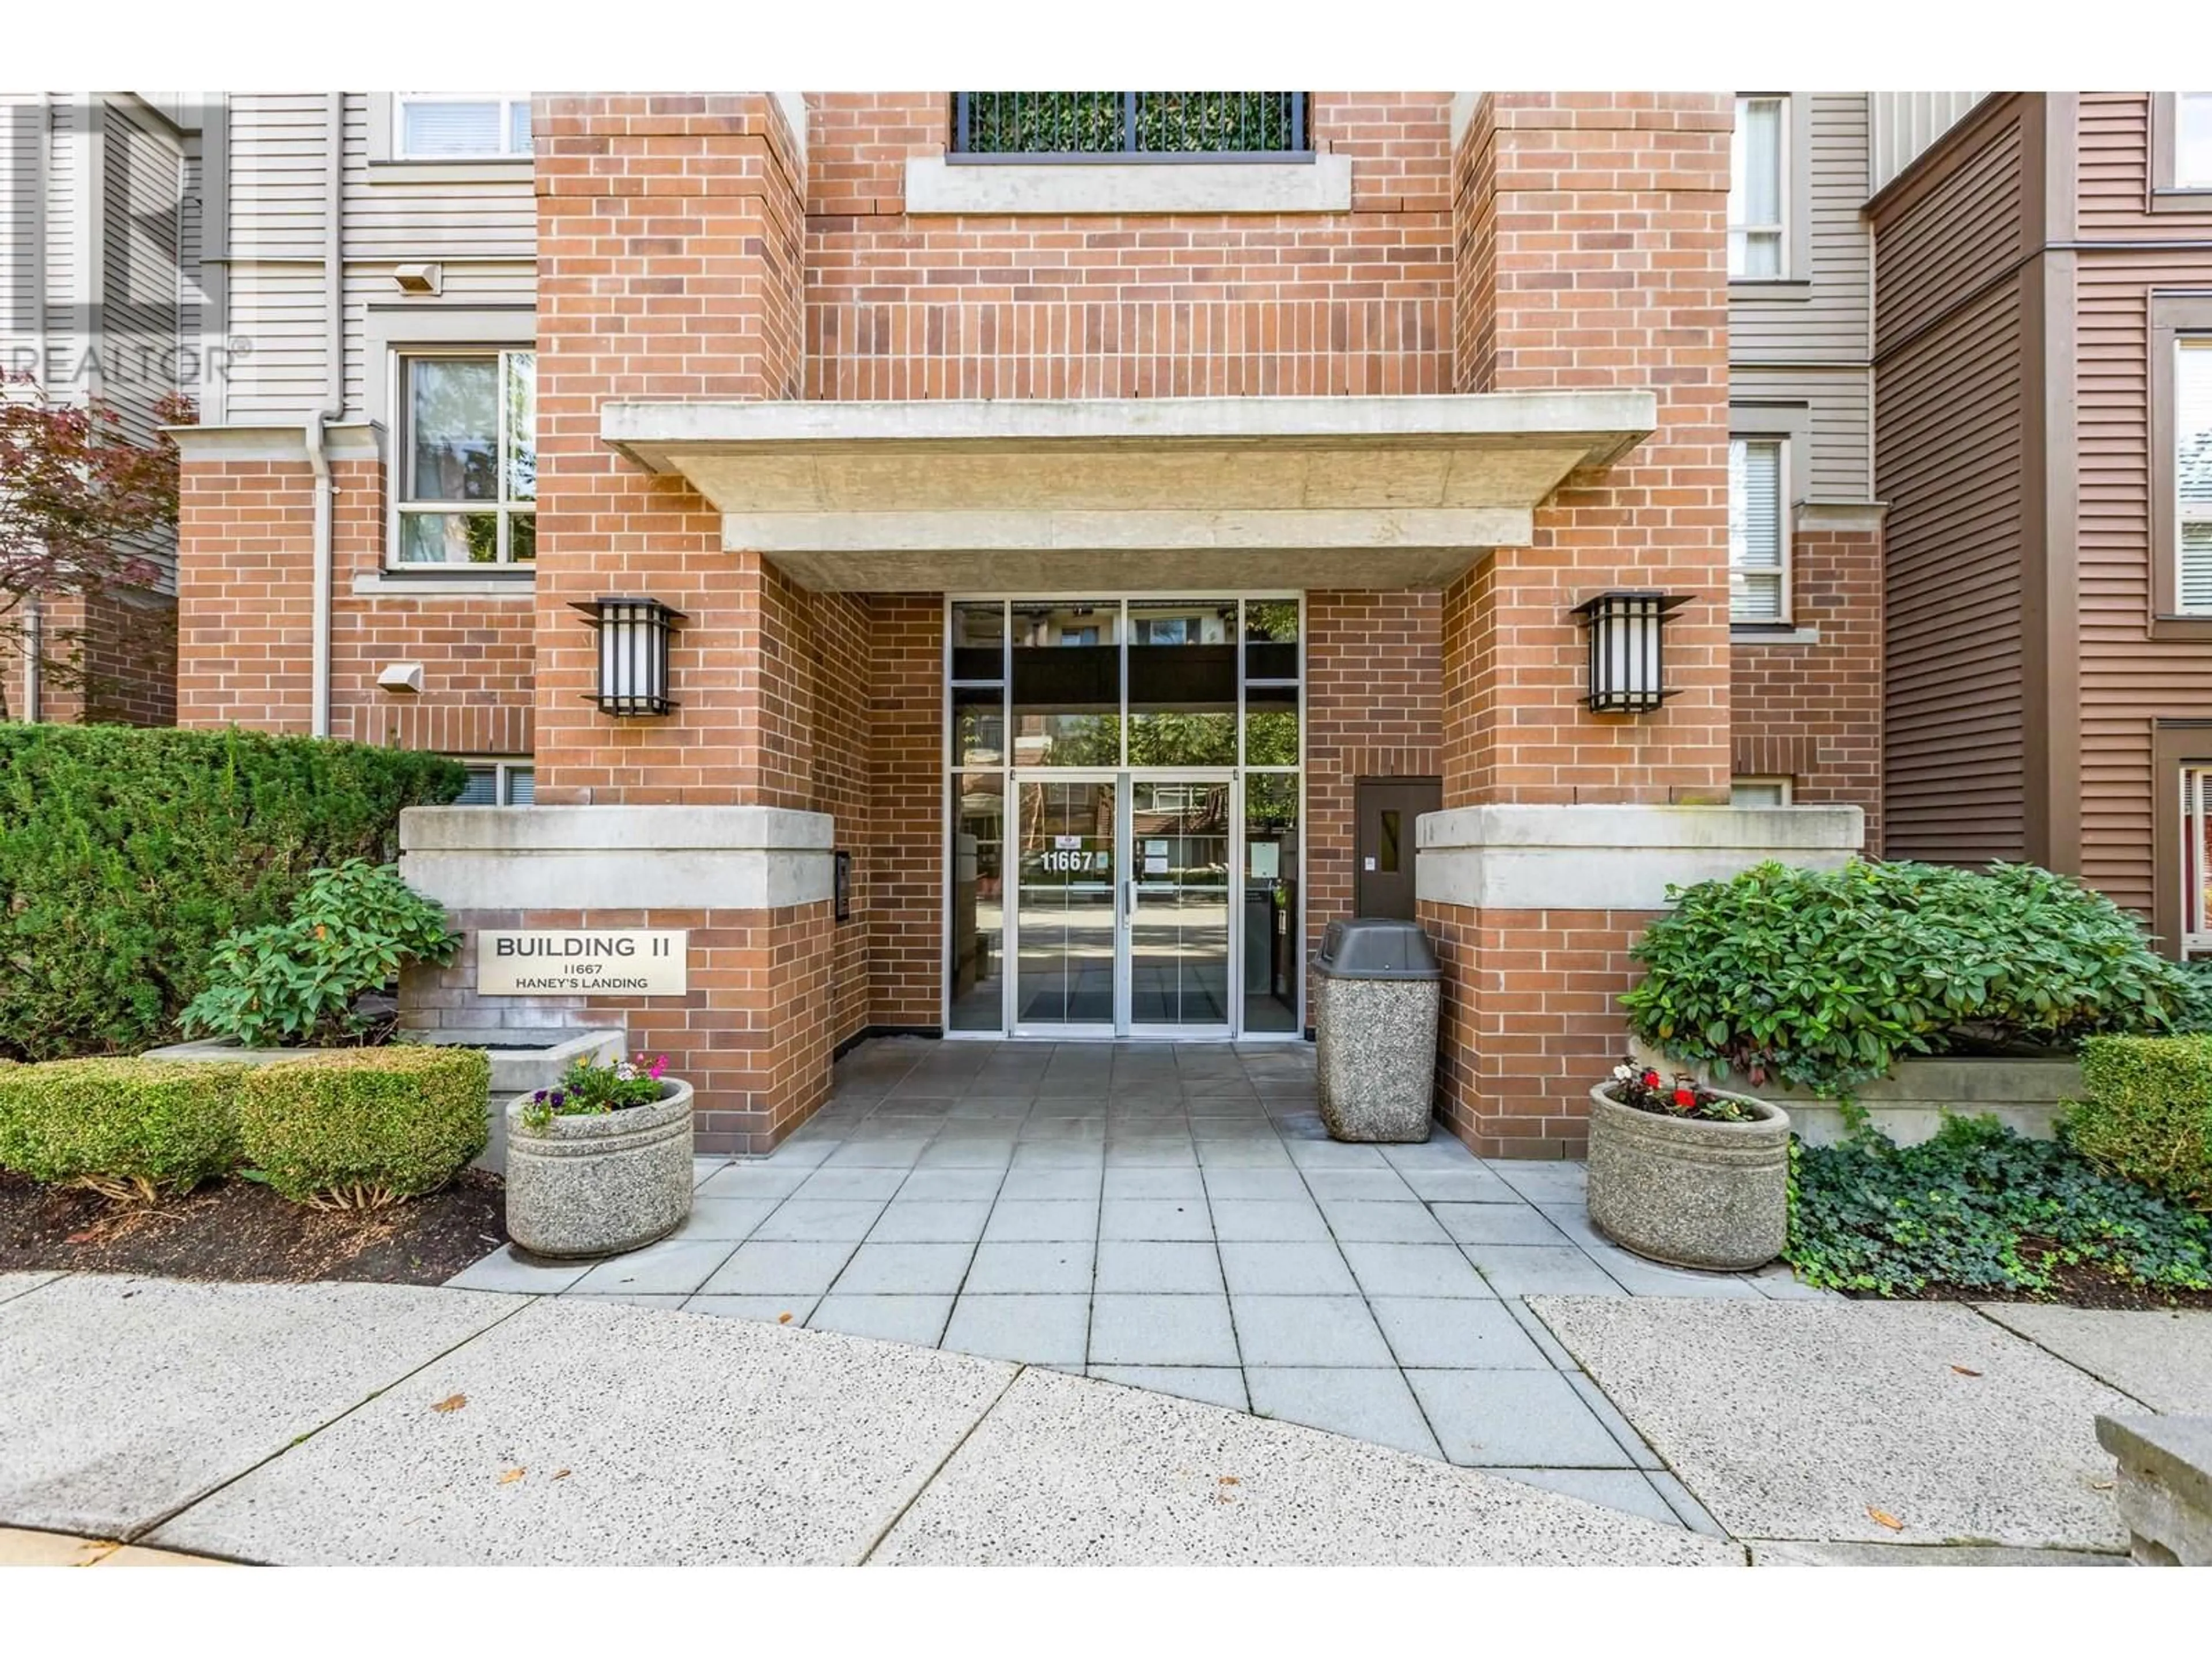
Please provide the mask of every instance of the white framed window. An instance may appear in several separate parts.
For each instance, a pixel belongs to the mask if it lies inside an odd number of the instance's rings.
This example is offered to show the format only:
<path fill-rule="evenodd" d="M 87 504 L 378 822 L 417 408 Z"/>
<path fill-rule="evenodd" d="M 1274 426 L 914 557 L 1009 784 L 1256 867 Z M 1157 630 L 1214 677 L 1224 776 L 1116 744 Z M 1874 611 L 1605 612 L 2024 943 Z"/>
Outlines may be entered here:
<path fill-rule="evenodd" d="M 469 349 L 404 350 L 394 356 L 395 389 L 390 405 L 397 413 L 398 436 L 391 564 L 398 567 L 527 563 L 535 556 L 535 353 L 528 349 Z"/>
<path fill-rule="evenodd" d="M 2183 335 L 2175 341 L 2174 380 L 2174 500 L 2177 612 L 2186 616 L 2212 615 L 2212 335 Z"/>
<path fill-rule="evenodd" d="M 394 94 L 394 159 L 404 161 L 529 159 L 532 155 L 530 94 L 525 93 L 440 93 L 405 92 Z"/>
<path fill-rule="evenodd" d="M 2212 189 L 2212 92 L 2184 92 L 2174 94 L 2174 187 L 2185 189 Z"/>
<path fill-rule="evenodd" d="M 2212 765 L 2185 765 L 2180 769 L 2182 825 L 2181 858 L 2183 922 L 2182 955 L 2191 957 L 2212 957 Z"/>
<path fill-rule="evenodd" d="M 1738 776 L 1731 778 L 1730 805 L 1736 807 L 1768 807 L 1790 805 L 1793 799 L 1793 780 L 1787 776 Z"/>
<path fill-rule="evenodd" d="M 1728 238 L 1728 275 L 1735 281 L 1775 281 L 1791 275 L 1787 269 L 1790 100 L 1783 94 L 1738 96 L 1732 142 Z"/>
<path fill-rule="evenodd" d="M 527 806 L 532 805 L 534 793 L 534 765 L 532 760 L 463 757 L 459 757 L 468 770 L 468 781 L 461 795 L 452 804 L 460 805 Z"/>
<path fill-rule="evenodd" d="M 1759 624 L 1786 623 L 1790 615 L 1788 530 L 1784 506 L 1788 498 L 1789 440 L 1775 436 L 1747 436 L 1730 438 L 1729 522 L 1731 623 Z"/>

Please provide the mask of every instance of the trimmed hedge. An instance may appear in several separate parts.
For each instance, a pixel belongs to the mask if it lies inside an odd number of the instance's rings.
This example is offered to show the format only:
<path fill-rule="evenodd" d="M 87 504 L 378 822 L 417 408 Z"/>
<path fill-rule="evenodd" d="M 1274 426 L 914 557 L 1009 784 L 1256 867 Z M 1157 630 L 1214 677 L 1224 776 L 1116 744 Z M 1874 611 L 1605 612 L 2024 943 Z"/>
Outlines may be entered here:
<path fill-rule="evenodd" d="M 141 1049 L 173 1037 L 179 1012 L 200 990 L 214 945 L 234 929 L 282 921 L 312 871 L 360 857 L 381 865 L 394 856 L 399 811 L 454 799 L 466 782 L 465 769 L 442 756 L 255 732 L 0 724 L 0 1054 L 35 1060 Z"/>
<path fill-rule="evenodd" d="M 1700 883 L 1673 895 L 1677 908 L 1652 923 L 1631 952 L 1649 971 L 1623 999 L 1634 1034 L 1675 1059 L 1745 1074 L 1755 1085 L 1774 1076 L 1826 1096 L 1846 1096 L 1856 1085 L 1886 1074 L 1898 1058 L 1947 1052 L 1962 1037 L 2069 1047 L 2092 1035 L 2163 1035 L 2192 1028 L 2203 1018 L 2203 981 L 2154 954 L 2141 923 L 2102 895 L 2037 866 L 1996 865 L 1985 873 L 1908 862 L 1852 862 L 1832 872 L 1766 863 L 1729 879 Z"/>
<path fill-rule="evenodd" d="M 239 1108 L 241 1147 L 252 1173 L 286 1198 L 321 1207 L 372 1208 L 435 1190 L 455 1176 L 486 1145 L 489 1060 L 482 1050 L 402 1044 L 384 1048 L 328 1052 L 256 1067 L 243 1081 Z"/>
<path fill-rule="evenodd" d="M 2163 1038 L 2100 1037 L 2085 1042 L 2080 1052 L 2086 1100 L 2069 1103 L 2063 1131 L 2065 1139 L 2097 1166 L 2155 1189 L 2178 1202 L 2212 1212 L 2212 1036 L 2185 1036 Z"/>
<path fill-rule="evenodd" d="M 240 1161 L 240 1137 L 236 1103 L 243 1066 L 101 1057 L 29 1066 L 0 1065 L 0 1165 L 41 1182 L 84 1184 L 114 1197 L 152 1198 L 185 1192 L 204 1181 L 228 1175 Z"/>

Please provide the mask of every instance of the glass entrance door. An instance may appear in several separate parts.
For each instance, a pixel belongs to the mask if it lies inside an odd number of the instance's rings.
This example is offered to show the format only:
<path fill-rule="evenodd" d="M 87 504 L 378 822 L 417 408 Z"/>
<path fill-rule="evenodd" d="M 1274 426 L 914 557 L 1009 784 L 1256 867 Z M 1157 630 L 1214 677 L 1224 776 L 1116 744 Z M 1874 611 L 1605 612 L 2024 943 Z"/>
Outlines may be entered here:
<path fill-rule="evenodd" d="M 1128 787 L 1125 949 L 1128 1031 L 1138 1036 L 1226 1036 L 1230 1030 L 1231 958 L 1232 781 L 1220 778 L 1133 779 Z"/>
<path fill-rule="evenodd" d="M 1231 1034 L 1234 782 L 1228 774 L 1178 778 L 1121 775 L 1015 779 L 1013 807 L 1018 872 L 1014 926 L 1013 1027 L 1018 1035 L 1192 1036 Z"/>
<path fill-rule="evenodd" d="M 1120 1016 L 1118 958 L 1121 927 L 1118 786 L 1113 779 L 1058 778 L 1016 781 L 1015 788 L 1017 893 L 1014 908 L 1015 960 L 1012 1023 L 1018 1034 L 1114 1035 Z"/>

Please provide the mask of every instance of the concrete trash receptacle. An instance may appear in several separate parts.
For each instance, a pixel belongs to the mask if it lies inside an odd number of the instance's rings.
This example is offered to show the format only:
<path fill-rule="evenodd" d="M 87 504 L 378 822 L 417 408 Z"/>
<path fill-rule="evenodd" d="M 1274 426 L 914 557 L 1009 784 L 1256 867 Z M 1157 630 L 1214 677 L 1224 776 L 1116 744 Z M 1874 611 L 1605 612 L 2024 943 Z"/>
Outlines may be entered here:
<path fill-rule="evenodd" d="M 1355 1142 L 1421 1142 L 1429 1136 L 1432 1107 L 1441 972 L 1427 940 L 1415 923 L 1391 919 L 1364 918 L 1329 923 L 1315 963 L 1317 994 L 1316 1025 L 1319 1109 L 1324 1126 L 1334 1139 Z"/>

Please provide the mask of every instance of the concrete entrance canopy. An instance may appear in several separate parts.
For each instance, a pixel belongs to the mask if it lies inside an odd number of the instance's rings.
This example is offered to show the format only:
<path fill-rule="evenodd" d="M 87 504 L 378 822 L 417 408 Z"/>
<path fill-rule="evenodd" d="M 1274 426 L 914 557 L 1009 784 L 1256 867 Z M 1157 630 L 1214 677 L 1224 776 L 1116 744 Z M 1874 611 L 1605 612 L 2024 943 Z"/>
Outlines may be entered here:
<path fill-rule="evenodd" d="M 602 407 L 603 441 L 657 473 L 679 473 L 724 514 L 724 546 L 767 555 L 802 586 L 823 591 L 904 592 L 1286 586 L 1387 589 L 1445 586 L 1495 547 L 1531 544 L 1535 509 L 1576 470 L 1610 465 L 1656 428 L 1656 399 L 1650 391 L 1609 391 L 1394 397 L 859 402 L 609 403 Z"/>

